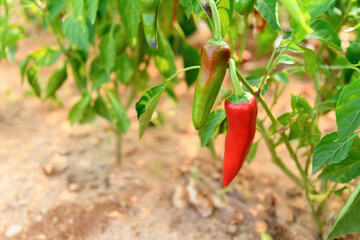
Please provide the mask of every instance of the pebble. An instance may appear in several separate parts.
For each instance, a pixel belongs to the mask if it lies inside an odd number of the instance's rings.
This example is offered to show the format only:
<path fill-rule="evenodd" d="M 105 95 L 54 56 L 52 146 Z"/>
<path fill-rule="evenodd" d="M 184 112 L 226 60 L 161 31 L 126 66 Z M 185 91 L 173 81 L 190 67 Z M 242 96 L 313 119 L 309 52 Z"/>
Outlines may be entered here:
<path fill-rule="evenodd" d="M 36 238 L 36 240 L 46 240 L 46 235 L 44 234 L 39 234 Z"/>
<path fill-rule="evenodd" d="M 10 237 L 9 238 L 14 236 L 22 231 L 22 226 L 20 225 L 11 225 L 7 230 L 5 234 L 6 237 Z"/>

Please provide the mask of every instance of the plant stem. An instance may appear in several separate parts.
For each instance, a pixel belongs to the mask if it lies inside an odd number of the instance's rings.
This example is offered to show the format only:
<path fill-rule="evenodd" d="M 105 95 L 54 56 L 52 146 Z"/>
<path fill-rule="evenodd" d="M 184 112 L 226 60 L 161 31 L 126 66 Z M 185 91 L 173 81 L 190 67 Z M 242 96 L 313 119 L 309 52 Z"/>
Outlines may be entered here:
<path fill-rule="evenodd" d="M 317 57 L 319 57 L 320 58 L 324 49 L 324 44 L 321 42 L 318 50 Z"/>
<path fill-rule="evenodd" d="M 222 41 L 221 24 L 220 19 L 216 5 L 214 1 L 215 0 L 208 0 L 208 4 L 210 5 L 212 15 L 214 26 L 214 40 L 217 41 Z"/>
<path fill-rule="evenodd" d="M 5 18 L 7 16 L 9 12 L 9 8 L 8 5 L 7 0 L 3 0 L 3 1 L 5 8 Z"/>
<path fill-rule="evenodd" d="M 199 5 L 201 6 L 206 14 L 207 18 L 208 17 L 211 28 L 212 29 L 214 29 L 213 17 L 211 11 L 211 9 L 208 3 L 204 0 L 198 0 Z"/>
<path fill-rule="evenodd" d="M 264 139 L 272 157 L 272 161 L 290 178 L 295 182 L 298 186 L 303 187 L 303 184 L 300 178 L 298 177 L 289 169 L 287 167 L 281 160 L 279 156 L 277 154 L 275 150 L 275 145 L 273 141 L 270 137 L 262 122 L 263 121 L 257 120 L 258 130 L 264 138 Z"/>
<path fill-rule="evenodd" d="M 116 140 L 116 147 L 115 145 L 116 151 L 116 159 L 119 166 L 121 165 L 122 161 L 122 139 L 123 135 L 122 132 L 117 129 L 115 125 L 115 131 L 114 129 Z M 117 81 L 115 79 L 114 84 L 114 88 L 116 97 L 120 104 L 122 105 L 121 100 L 119 93 L 119 86 Z M 114 124 L 113 122 L 112 124 Z"/>
<path fill-rule="evenodd" d="M 314 150 L 314 146 L 311 146 L 309 152 L 308 157 L 306 163 L 305 169 L 305 173 L 308 175 L 309 169 L 311 162 L 312 155 Z"/>
<path fill-rule="evenodd" d="M 341 26 L 343 26 L 348 17 L 353 5 L 353 1 L 350 1 L 350 4 L 349 4 L 347 9 L 346 10 L 344 16 L 343 14 L 342 23 L 343 24 L 339 25 L 340 27 L 338 30 L 337 28 L 337 32 L 339 32 L 341 28 Z"/>
<path fill-rule="evenodd" d="M 199 69 L 201 67 L 199 66 L 192 66 L 190 67 L 189 67 L 182 69 L 175 73 L 167 79 L 166 78 L 166 82 L 168 82 L 172 80 L 178 75 L 183 72 L 195 69 Z"/>
<path fill-rule="evenodd" d="M 244 21 L 243 22 L 243 31 L 241 41 L 239 56 L 240 58 L 240 63 L 244 62 L 243 61 L 243 54 L 245 47 L 247 33 L 248 21 L 248 15 L 247 15 L 243 17 Z"/>
<path fill-rule="evenodd" d="M 175 21 L 174 26 L 175 30 L 177 31 L 180 37 L 183 41 L 186 40 L 186 36 L 180 25 L 176 22 Z"/>
<path fill-rule="evenodd" d="M 240 80 L 252 95 L 256 96 L 257 95 L 254 88 L 250 85 L 250 84 L 242 75 L 239 69 L 236 68 L 236 72 L 238 76 L 240 79 Z"/>
<path fill-rule="evenodd" d="M 277 62 L 280 57 L 287 49 L 287 47 L 290 42 L 290 40 L 282 49 L 275 59 L 273 62 L 273 60 L 275 56 L 275 54 L 279 48 L 280 47 L 276 47 L 273 52 L 266 68 L 265 73 L 259 86 L 260 92 L 265 84 L 268 77 L 269 76 L 270 76 L 276 67 Z"/>
<path fill-rule="evenodd" d="M 123 135 L 120 131 L 116 130 L 115 129 L 116 141 L 116 156 L 117 164 L 120 165 L 121 165 L 122 161 L 122 143 Z"/>
<path fill-rule="evenodd" d="M 300 173 L 303 177 L 304 179 L 302 180 L 307 181 L 306 177 L 300 163 L 298 158 L 289 141 L 286 135 L 281 128 L 281 125 L 271 111 L 260 92 L 255 92 L 254 89 L 248 82 L 241 74 L 239 70 L 237 68 L 237 73 L 240 78 L 241 81 L 246 87 L 250 92 L 252 94 L 255 96 L 263 107 L 267 114 L 270 119 L 274 125 L 276 130 L 280 133 L 280 135 L 288 150 L 291 158 L 294 160 L 297 167 Z"/>
<path fill-rule="evenodd" d="M 262 89 L 265 83 L 268 76 L 269 69 L 270 69 L 273 62 L 273 60 L 277 51 L 277 48 L 274 48 L 274 49 L 271 56 L 267 66 L 264 74 L 262 78 L 261 82 L 259 86 L 259 89 Z"/>
<path fill-rule="evenodd" d="M 237 77 L 235 63 L 234 59 L 231 58 L 229 62 L 229 67 L 230 77 L 234 90 L 234 95 L 238 97 L 241 97 L 245 92 L 242 87 L 240 82 L 239 81 Z"/>
<path fill-rule="evenodd" d="M 130 107 L 132 102 L 135 97 L 137 92 L 136 90 L 136 86 L 134 85 L 132 85 L 131 88 L 130 92 L 125 105 L 125 110 L 128 110 Z"/>
<path fill-rule="evenodd" d="M 352 190 L 352 179 L 349 183 L 348 190 L 349 188 L 349 193 L 351 196 Z"/>
<path fill-rule="evenodd" d="M 271 107 L 271 108 L 274 107 L 278 100 L 281 95 L 282 95 L 286 88 L 286 85 L 284 85 L 280 90 L 277 95 L 278 96 L 275 96 L 273 104 Z"/>
<path fill-rule="evenodd" d="M 43 13 L 43 14 L 48 22 L 50 26 L 50 27 L 54 33 L 55 37 L 55 39 L 57 43 L 62 51 L 66 56 L 70 56 L 69 55 L 68 51 L 67 51 L 62 43 L 61 34 L 56 28 L 54 25 L 53 21 L 51 21 L 51 20 L 48 13 L 45 9 L 41 9 L 40 5 L 39 7 L 40 9 Z"/>
<path fill-rule="evenodd" d="M 307 200 L 308 201 L 313 213 L 315 213 L 313 204 L 309 197 L 308 182 L 307 175 L 303 169 L 302 168 L 298 158 L 289 141 L 283 129 L 281 129 L 281 125 L 269 108 L 260 92 L 259 91 L 255 92 L 254 89 L 241 74 L 239 70 L 237 68 L 237 72 L 239 77 L 242 82 L 246 87 L 258 100 L 263 107 L 268 116 L 274 125 L 276 130 L 280 133 L 281 138 L 285 144 L 286 148 L 287 148 L 291 158 L 293 159 L 300 174 L 302 178 L 303 183 L 303 187 L 304 187 Z"/>
<path fill-rule="evenodd" d="M 216 160 L 217 159 L 217 155 L 214 143 L 214 141 L 213 137 L 211 137 L 208 142 L 207 146 L 210 150 L 213 158 L 213 160 Z"/>

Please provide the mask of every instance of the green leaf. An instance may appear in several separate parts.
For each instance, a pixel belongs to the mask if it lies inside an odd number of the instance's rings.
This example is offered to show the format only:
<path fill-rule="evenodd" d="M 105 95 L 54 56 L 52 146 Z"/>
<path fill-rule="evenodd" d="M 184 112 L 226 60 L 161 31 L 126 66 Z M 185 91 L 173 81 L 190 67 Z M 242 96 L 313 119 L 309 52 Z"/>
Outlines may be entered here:
<path fill-rule="evenodd" d="M 255 87 L 259 87 L 259 86 L 261 82 L 261 77 L 259 76 L 260 77 L 249 75 L 246 79 L 250 84 L 251 86 Z M 266 84 L 265 84 L 262 90 L 261 94 L 264 95 L 265 95 L 265 94 L 269 88 L 270 87 Z M 245 86 L 243 86 L 243 89 L 248 92 L 248 88 L 247 90 Z"/>
<path fill-rule="evenodd" d="M 303 3 L 303 7 L 306 8 L 309 13 L 310 13 L 311 19 L 312 20 L 319 16 L 324 12 L 333 4 L 334 0 L 304 0 Z"/>
<path fill-rule="evenodd" d="M 69 113 L 68 117 L 71 124 L 72 125 L 81 120 L 86 109 L 91 102 L 91 94 L 88 92 L 82 96 L 82 97 L 72 108 Z"/>
<path fill-rule="evenodd" d="M 23 83 L 24 78 L 26 71 L 28 65 L 30 60 L 31 60 L 31 58 L 29 55 L 27 56 L 21 61 L 19 65 L 20 67 L 21 82 Z"/>
<path fill-rule="evenodd" d="M 67 59 L 69 60 L 72 70 L 72 72 L 74 76 L 74 80 L 77 87 L 81 93 L 85 93 L 87 90 L 87 84 L 88 86 L 87 78 L 85 78 L 84 74 L 85 68 L 84 63 L 79 61 L 79 60 L 80 59 L 71 57 Z"/>
<path fill-rule="evenodd" d="M 49 12 L 50 18 L 52 20 L 54 20 L 64 9 L 67 4 L 68 1 L 66 0 L 50 0 L 48 1 L 47 2 L 47 8 Z"/>
<path fill-rule="evenodd" d="M 139 138 L 141 138 L 145 132 L 146 129 L 150 122 L 152 115 L 155 110 L 158 103 L 162 94 L 164 91 L 167 84 L 167 82 L 165 82 L 152 88 L 144 93 L 136 104 L 137 118 L 138 116 L 139 122 Z"/>
<path fill-rule="evenodd" d="M 360 60 L 360 39 L 358 39 L 356 40 L 351 42 L 349 47 L 347 48 L 346 52 L 346 56 L 349 61 L 353 64 L 358 64 Z M 359 25 L 360 27 L 360 24 Z"/>
<path fill-rule="evenodd" d="M 222 0 L 218 5 L 217 7 L 220 19 L 221 19 L 221 27 L 222 35 L 224 38 L 226 34 L 230 25 L 234 9 L 234 1 L 232 0 Z"/>
<path fill-rule="evenodd" d="M 354 138 L 358 133 L 358 132 L 352 134 L 346 138 L 338 140 L 337 136 L 337 132 L 333 132 L 323 137 L 318 145 L 314 149 L 312 169 L 312 174 L 315 174 L 323 165 L 334 163 L 338 163 L 342 161 L 347 157 Z"/>
<path fill-rule="evenodd" d="M 128 130 L 130 126 L 130 120 L 127 115 L 125 110 L 115 95 L 113 91 L 107 90 L 105 91 L 112 105 L 111 111 L 112 109 L 113 113 L 114 111 L 115 123 L 118 129 L 119 130 L 123 133 L 127 133 Z"/>
<path fill-rule="evenodd" d="M 134 73 L 134 67 L 133 63 L 126 53 L 122 53 L 116 57 L 115 66 L 118 71 L 117 72 L 118 77 L 122 83 L 127 84 L 125 83 L 129 83 Z"/>
<path fill-rule="evenodd" d="M 290 14 L 294 20 L 298 22 L 306 32 L 310 33 L 314 32 L 313 31 L 309 26 L 307 22 L 306 15 L 307 14 L 303 14 L 297 1 L 298 0 L 279 0 L 286 9 Z"/>
<path fill-rule="evenodd" d="M 360 176 L 360 152 L 350 151 L 348 157 L 344 160 L 341 162 L 337 164 L 332 164 L 324 168 L 322 172 L 319 176 L 319 178 L 326 179 L 336 182 L 341 183 L 346 183 L 353 179 L 354 179 Z"/>
<path fill-rule="evenodd" d="M 256 155 L 258 146 L 261 139 L 257 140 L 259 141 L 254 142 L 251 146 L 250 151 L 249 149 L 249 153 L 246 159 L 246 162 L 250 164 L 255 157 Z"/>
<path fill-rule="evenodd" d="M 261 14 L 261 16 L 269 22 L 273 29 L 279 33 L 281 32 L 281 30 L 278 17 L 277 6 L 277 1 L 275 0 L 257 0 L 255 4 L 255 7 L 257 11 Z"/>
<path fill-rule="evenodd" d="M 85 0 L 86 15 L 92 24 L 94 24 L 96 19 L 97 12 L 99 4 L 99 0 Z"/>
<path fill-rule="evenodd" d="M 136 46 L 139 26 L 140 20 L 140 1 L 138 0 L 118 0 L 119 11 L 124 24 L 128 34 L 131 47 L 133 48 Z"/>
<path fill-rule="evenodd" d="M 192 13 L 195 9 L 198 4 L 197 0 L 180 0 L 180 4 L 184 7 L 186 16 L 188 19 Z"/>
<path fill-rule="evenodd" d="M 259 33 L 257 39 L 257 45 L 256 43 L 257 49 L 257 54 L 262 55 L 268 53 L 273 47 L 275 39 L 276 41 L 277 35 L 276 33 L 269 24 L 266 24 L 265 28 L 264 28 L 263 32 Z"/>
<path fill-rule="evenodd" d="M 6 16 L 0 19 L 0 51 L 3 58 L 6 58 L 7 38 L 8 30 L 9 26 L 9 22 L 10 16 L 12 14 L 6 14 Z"/>
<path fill-rule="evenodd" d="M 48 48 L 44 48 L 37 50 L 36 50 L 29 55 L 30 58 L 39 66 L 50 66 L 54 64 L 62 53 L 63 52 L 59 49 L 54 47 L 46 47 Z"/>
<path fill-rule="evenodd" d="M 215 136 L 215 130 L 218 125 L 226 118 L 225 111 L 222 109 L 218 110 L 214 110 L 216 111 L 211 112 L 205 125 L 200 131 L 199 134 L 201 142 L 201 147 L 202 147 L 206 146 L 211 138 Z"/>
<path fill-rule="evenodd" d="M 279 82 L 283 83 L 287 85 L 289 84 L 289 75 L 287 71 L 283 70 L 283 71 L 278 72 L 274 74 L 272 74 L 272 78 Z"/>
<path fill-rule="evenodd" d="M 184 40 L 183 42 L 182 55 L 183 59 L 184 67 L 185 68 L 192 66 L 199 65 L 200 53 L 193 47 Z M 193 69 L 195 70 L 187 71 L 185 73 L 185 79 L 188 87 L 189 87 L 194 83 L 195 83 L 199 70 L 197 69 Z"/>
<path fill-rule="evenodd" d="M 300 42 L 303 40 L 304 40 L 308 33 L 306 29 L 297 21 L 293 18 L 291 18 L 290 23 L 291 27 L 293 31 L 294 41 L 293 39 L 294 44 L 296 42 Z M 309 25 L 310 19 L 310 14 L 306 11 L 308 10 L 303 10 L 298 14 L 301 14 L 303 19 L 305 19 L 306 24 Z"/>
<path fill-rule="evenodd" d="M 86 25 L 86 20 L 84 4 L 84 0 L 71 0 L 72 6 L 72 10 L 71 14 L 77 21 L 81 26 L 83 32 L 84 32 Z"/>
<path fill-rule="evenodd" d="M 63 31 L 67 38 L 70 42 L 78 47 L 83 50 L 88 51 L 88 49 L 90 45 L 89 38 L 90 34 L 88 29 L 87 27 L 83 28 L 81 24 L 73 15 L 69 15 L 69 16 L 65 21 L 62 26 Z"/>
<path fill-rule="evenodd" d="M 311 145 L 315 145 L 320 142 L 321 137 L 321 133 L 318 127 L 317 121 L 313 121 L 312 114 L 312 109 L 310 105 L 306 99 L 300 96 L 296 96 L 292 95 L 291 104 L 293 111 L 292 115 L 297 114 L 297 118 L 291 123 L 290 128 L 289 140 L 299 139 L 299 143 L 297 147 L 298 149 L 304 147 Z"/>
<path fill-rule="evenodd" d="M 66 63 L 62 63 L 61 66 L 50 75 L 46 90 L 46 98 L 50 97 L 55 95 L 56 92 L 61 86 L 65 81 L 67 78 L 67 74 Z"/>
<path fill-rule="evenodd" d="M 359 137 L 355 137 L 353 141 L 353 143 L 351 147 L 351 150 L 360 152 L 360 139 Z"/>
<path fill-rule="evenodd" d="M 113 68 L 115 61 L 115 52 L 116 54 L 115 47 L 115 40 L 113 36 L 113 32 L 111 30 L 110 33 L 106 34 L 101 41 L 99 45 L 100 55 L 100 59 L 108 76 L 110 76 L 112 68 Z"/>
<path fill-rule="evenodd" d="M 108 107 L 106 102 L 104 98 L 99 94 L 97 99 L 95 100 L 94 107 L 95 112 L 102 117 L 110 121 L 111 121 L 111 119 Z"/>
<path fill-rule="evenodd" d="M 293 57 L 287 54 L 282 54 L 278 59 L 277 63 L 275 64 L 287 64 L 291 65 L 296 63 L 297 60 Z"/>
<path fill-rule="evenodd" d="M 360 78 L 359 80 L 354 81 L 350 84 L 345 86 L 342 91 L 336 107 L 336 118 L 339 138 L 344 138 L 358 128 L 360 124 Z"/>
<path fill-rule="evenodd" d="M 277 120 L 279 121 L 282 126 L 287 127 L 289 125 L 291 118 L 291 114 L 289 113 L 285 113 L 280 116 L 279 116 Z M 271 135 L 275 133 L 276 133 L 276 129 L 274 124 L 272 124 L 269 128 L 269 132 Z"/>
<path fill-rule="evenodd" d="M 338 51 L 342 51 L 341 44 L 341 42 L 339 38 L 337 33 L 330 24 L 330 23 L 322 19 L 318 19 L 311 24 L 311 27 L 314 31 L 314 33 L 308 35 L 307 37 L 311 37 L 312 38 L 317 39 L 333 47 Z"/>
<path fill-rule="evenodd" d="M 170 45 L 168 41 L 165 37 L 161 31 L 159 31 L 158 34 L 158 40 L 159 48 L 157 52 L 155 52 L 154 58 L 155 64 L 160 73 L 166 78 L 168 78 L 173 75 L 176 71 L 175 60 L 174 54 Z"/>
<path fill-rule="evenodd" d="M 354 70 L 358 72 L 360 72 L 360 70 L 350 62 L 347 58 L 343 57 L 337 57 L 334 61 L 332 65 L 328 67 L 331 69 L 336 70 L 350 69 Z"/>
<path fill-rule="evenodd" d="M 352 193 L 344 206 L 341 210 L 339 214 L 339 216 L 332 229 L 328 237 L 326 238 L 329 240 L 333 238 L 347 234 L 353 233 L 360 232 L 360 224 L 359 226 L 360 218 L 360 183 L 359 183 L 355 190 Z"/>
<path fill-rule="evenodd" d="M 316 53 L 314 51 L 303 46 L 298 46 L 303 50 L 302 54 L 305 62 L 305 70 L 308 76 L 311 77 L 317 68 L 318 64 Z"/>
<path fill-rule="evenodd" d="M 96 113 L 92 107 L 90 103 L 85 109 L 82 117 L 79 121 L 80 124 L 90 123 L 94 121 L 96 116 Z"/>
<path fill-rule="evenodd" d="M 93 84 L 92 85 L 92 90 L 96 90 L 100 88 L 102 84 L 110 82 L 110 75 L 106 73 L 106 72 L 103 65 L 100 63 L 99 59 L 94 59 L 91 65 L 90 78 Z"/>
<path fill-rule="evenodd" d="M 312 108 L 311 106 L 305 98 L 300 95 L 297 96 L 292 94 L 291 99 L 291 106 L 294 113 L 300 113 L 301 115 L 306 114 L 311 114 L 312 112 Z"/>
<path fill-rule="evenodd" d="M 31 67 L 27 69 L 27 78 L 30 85 L 34 91 L 35 95 L 39 97 L 41 96 L 41 91 L 40 86 L 38 80 L 38 66 L 36 65 L 32 65 Z"/>
<path fill-rule="evenodd" d="M 289 45 L 288 43 L 287 50 L 288 50 L 295 53 L 302 53 L 303 51 L 300 47 L 300 46 L 294 43 L 290 43 Z"/>
<path fill-rule="evenodd" d="M 335 190 L 331 191 L 337 196 L 342 197 L 343 195 L 344 190 L 348 189 L 346 186 L 345 187 Z"/>
<path fill-rule="evenodd" d="M 301 129 L 301 133 L 298 146 L 297 147 L 298 149 L 304 147 L 309 146 L 313 146 L 317 144 L 318 144 L 321 139 L 321 133 L 318 127 L 318 123 L 315 121 L 306 121 L 308 122 L 303 121 L 300 117 L 296 120 L 300 121 L 301 125 L 300 124 Z"/>

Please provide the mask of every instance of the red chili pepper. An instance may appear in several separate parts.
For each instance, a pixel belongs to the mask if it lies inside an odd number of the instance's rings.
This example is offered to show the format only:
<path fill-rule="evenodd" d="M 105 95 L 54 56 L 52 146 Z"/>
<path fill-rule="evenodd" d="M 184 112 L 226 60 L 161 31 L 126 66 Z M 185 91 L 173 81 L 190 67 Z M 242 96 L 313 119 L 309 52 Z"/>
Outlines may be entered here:
<path fill-rule="evenodd" d="M 240 170 L 248 154 L 254 138 L 256 129 L 256 119 L 258 111 L 257 105 L 257 101 L 255 97 L 251 96 L 250 101 L 238 103 L 236 105 L 228 100 L 225 100 L 225 110 L 228 121 L 228 130 L 225 141 L 225 151 L 223 167 L 223 185 L 226 186 L 232 181 Z"/>
<path fill-rule="evenodd" d="M 254 14 L 256 21 L 256 26 L 258 31 L 261 32 L 262 32 L 265 27 L 267 23 L 267 22 L 260 14 L 255 8 L 254 10 Z"/>

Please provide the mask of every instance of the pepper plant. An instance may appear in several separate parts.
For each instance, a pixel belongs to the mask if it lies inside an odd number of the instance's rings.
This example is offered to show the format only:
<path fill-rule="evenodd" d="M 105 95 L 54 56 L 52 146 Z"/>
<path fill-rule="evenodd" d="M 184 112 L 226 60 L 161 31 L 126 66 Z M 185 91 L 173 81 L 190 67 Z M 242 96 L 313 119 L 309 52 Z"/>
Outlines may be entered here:
<path fill-rule="evenodd" d="M 55 43 L 34 51 L 23 59 L 20 64 L 21 79 L 31 87 L 34 96 L 57 103 L 62 103 L 57 91 L 65 84 L 74 85 L 81 95 L 68 113 L 70 124 L 92 122 L 97 115 L 108 121 L 117 139 L 117 156 L 120 163 L 122 137 L 129 129 L 131 122 L 126 112 L 137 98 L 136 108 L 139 124 L 139 138 L 143 136 L 164 93 L 178 102 L 173 86 L 180 81 L 176 75 L 185 71 L 185 80 L 190 89 L 195 84 L 193 107 L 193 125 L 198 129 L 202 147 L 207 146 L 215 157 L 222 155 L 214 152 L 214 138 L 226 132 L 223 183 L 226 187 L 231 182 L 242 166 L 246 158 L 249 163 L 256 154 L 259 141 L 264 141 L 272 157 L 272 162 L 303 190 L 312 215 L 318 226 L 318 237 L 328 239 L 360 231 L 360 185 L 357 179 L 360 175 L 360 141 L 357 130 L 360 124 L 360 77 L 359 2 L 354 0 L 176 0 L 23 0 L 19 1 L 1 0 L 0 39 L 1 59 L 14 60 L 19 40 L 27 37 L 27 30 L 17 19 L 18 14 L 23 13 L 27 21 L 49 32 L 54 38 Z M 292 77 L 311 79 L 316 93 L 315 101 L 311 103 L 301 95 L 292 95 L 290 105 L 292 111 L 276 116 L 272 110 L 280 100 Z M 270 53 L 268 64 L 253 70 L 245 77 L 240 66 L 247 60 L 243 57 L 252 28 L 256 30 L 257 55 Z M 196 31 L 197 21 L 205 21 L 213 33 L 214 38 L 205 43 L 200 52 L 188 43 L 187 36 Z M 327 205 L 334 195 L 346 194 L 348 198 L 338 215 L 335 224 L 331 224 Z M 319 128 L 319 117 L 335 112 L 337 132 L 322 133 Z M 148 68 L 152 60 L 162 77 L 161 83 L 157 85 L 149 82 Z M 296 167 L 296 172 L 289 168 L 278 154 L 279 146 L 285 146 Z M 222 86 L 227 68 L 229 70 L 234 92 Z M 41 78 L 38 70 L 52 66 L 54 70 L 46 80 Z M 225 102 L 225 109 L 213 105 L 220 92 L 228 92 L 219 98 Z M 183 60 L 184 69 L 177 71 L 174 60 L 178 54 Z M 253 143 L 255 127 L 260 138 Z M 264 110 L 265 115 L 257 116 L 257 108 Z M 348 40 L 342 42 L 339 36 L 348 35 Z M 266 102 L 263 95 L 269 95 Z M 269 93 L 268 89 L 273 89 L 273 94 Z M 145 92 L 149 85 L 154 86 Z"/>
<path fill-rule="evenodd" d="M 200 69 L 195 87 L 193 107 L 193 119 L 194 127 L 200 130 L 201 145 L 214 150 L 212 140 L 228 129 L 225 145 L 225 152 L 223 172 L 223 185 L 228 185 L 242 166 L 253 140 L 251 133 L 255 128 L 250 122 L 256 121 L 256 128 L 262 137 L 252 146 L 249 162 L 255 156 L 259 141 L 265 141 L 274 162 L 287 176 L 303 189 L 319 231 L 318 237 L 330 239 L 346 234 L 360 231 L 359 216 L 360 183 L 353 189 L 353 182 L 360 175 L 360 171 L 356 166 L 360 163 L 359 140 L 357 130 L 360 124 L 360 82 L 358 65 L 360 58 L 356 55 L 358 40 L 353 41 L 347 48 L 342 45 L 339 36 L 341 31 L 353 32 L 353 36 L 357 39 L 357 32 L 359 28 L 358 3 L 350 1 L 261 1 L 221 1 L 215 9 L 213 0 L 193 2 L 182 2 L 186 10 L 196 12 L 197 4 L 201 5 L 208 18 L 215 37 L 203 47 L 200 59 Z M 224 77 L 223 66 L 228 60 L 223 50 L 216 48 L 209 50 L 209 44 L 226 45 L 221 39 L 225 35 L 230 43 L 233 58 L 237 60 L 236 66 L 241 66 L 248 30 L 248 20 L 251 13 L 255 16 L 258 32 L 258 52 L 263 53 L 273 49 L 267 66 L 256 69 L 245 78 L 239 68 L 234 69 L 234 64 L 230 64 L 230 74 L 235 92 L 225 102 L 225 109 L 216 109 L 210 113 Z M 291 95 L 291 111 L 276 117 L 271 109 L 275 106 L 288 84 L 291 75 L 298 77 L 313 79 L 316 92 L 316 99 L 312 106 L 302 95 Z M 163 92 L 169 82 L 167 81 L 146 92 L 137 103 L 137 107 L 141 137 Z M 342 195 L 346 189 L 349 193 L 348 200 L 342 208 L 334 225 L 330 226 L 327 204 L 333 194 Z M 319 117 L 326 114 L 335 110 L 338 131 L 323 136 L 319 129 Z M 298 173 L 293 172 L 278 155 L 277 148 L 284 144 L 296 166 Z M 283 29 L 279 23 L 279 9 L 286 9 L 289 14 L 290 29 Z M 265 111 L 267 116 L 256 118 L 254 96 Z M 275 89 L 272 102 L 264 101 L 264 95 L 271 86 Z M 240 91 L 237 77 L 252 96 L 244 99 L 245 94 Z M 320 45 L 315 49 L 308 48 L 307 43 L 310 39 L 316 39 Z M 334 21 L 334 14 L 337 15 L 338 21 Z M 320 169 L 322 174 L 314 176 Z M 282 39 L 277 43 L 273 43 L 277 39 Z"/>

